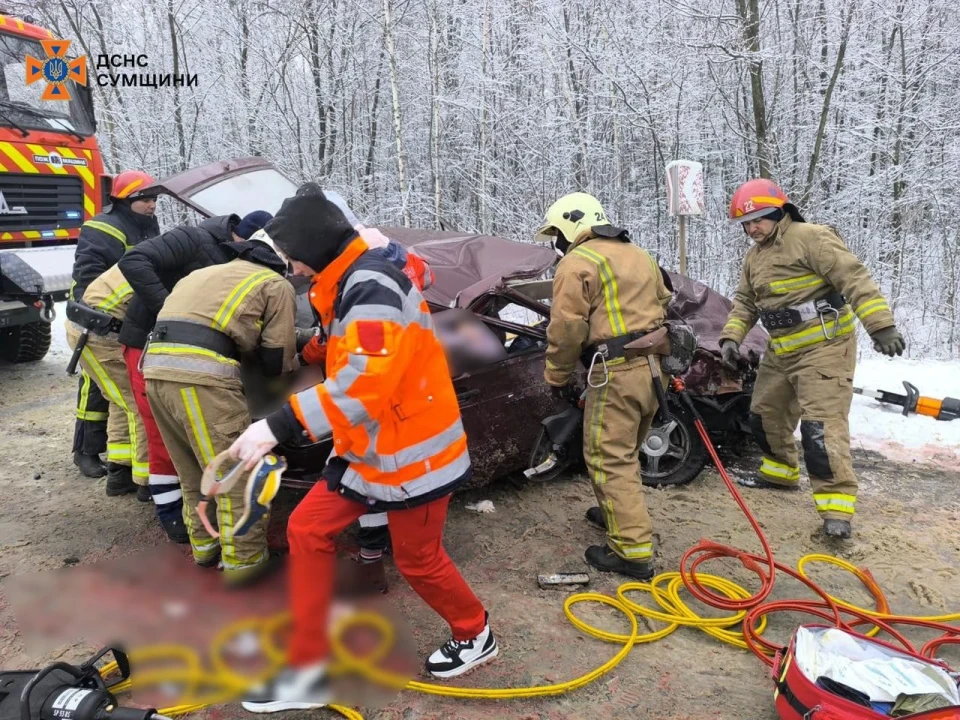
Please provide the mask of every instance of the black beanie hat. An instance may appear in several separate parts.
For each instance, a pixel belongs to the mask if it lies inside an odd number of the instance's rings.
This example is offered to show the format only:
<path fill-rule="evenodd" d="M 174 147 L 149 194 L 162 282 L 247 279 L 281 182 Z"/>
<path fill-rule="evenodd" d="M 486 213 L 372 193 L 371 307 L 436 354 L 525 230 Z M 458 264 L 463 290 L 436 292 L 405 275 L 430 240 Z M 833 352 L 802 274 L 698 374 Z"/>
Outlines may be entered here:
<path fill-rule="evenodd" d="M 339 204 L 326 195 L 317 183 L 306 183 L 297 190 L 296 195 L 285 200 L 277 213 L 264 229 L 276 246 L 292 260 L 303 262 L 317 272 L 321 272 L 334 260 L 358 234 L 353 223 Z"/>

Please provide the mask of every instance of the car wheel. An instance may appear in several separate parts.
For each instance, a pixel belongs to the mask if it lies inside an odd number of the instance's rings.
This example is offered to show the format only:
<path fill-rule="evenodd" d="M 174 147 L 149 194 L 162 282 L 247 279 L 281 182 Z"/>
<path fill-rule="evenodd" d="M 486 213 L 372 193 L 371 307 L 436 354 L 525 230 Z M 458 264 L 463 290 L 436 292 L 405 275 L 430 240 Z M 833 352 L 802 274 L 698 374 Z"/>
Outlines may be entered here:
<path fill-rule="evenodd" d="M 640 451 L 642 481 L 644 486 L 655 487 L 682 485 L 691 482 L 700 472 L 708 461 L 708 453 L 695 427 L 692 416 L 689 411 L 678 403 L 670 403 L 669 411 L 670 415 L 666 428 L 655 424 Z"/>
<path fill-rule="evenodd" d="M 46 356 L 51 344 L 51 324 L 43 321 L 36 321 L 24 325 L 16 326 L 0 331 L 0 359 L 10 363 L 17 363 L 34 362 L 42 359 Z"/>
<path fill-rule="evenodd" d="M 528 467 L 534 468 L 545 462 L 554 451 L 554 444 L 548 435 L 545 428 L 541 427 L 540 431 L 529 460 Z M 548 482 L 557 478 L 572 465 L 573 461 L 564 454 L 559 454 L 555 466 L 544 473 L 528 477 L 532 481 L 542 483 Z"/>

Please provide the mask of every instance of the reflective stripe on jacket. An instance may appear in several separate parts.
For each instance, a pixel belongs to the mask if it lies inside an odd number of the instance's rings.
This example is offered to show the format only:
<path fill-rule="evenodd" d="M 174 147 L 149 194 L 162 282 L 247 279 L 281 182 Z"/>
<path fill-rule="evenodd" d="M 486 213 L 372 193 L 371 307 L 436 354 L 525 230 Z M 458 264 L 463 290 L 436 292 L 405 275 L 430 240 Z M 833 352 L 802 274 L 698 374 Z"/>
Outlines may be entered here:
<path fill-rule="evenodd" d="M 740 343 L 757 321 L 760 312 L 782 309 L 822 298 L 835 290 L 843 294 L 848 303 L 838 313 L 817 317 L 790 328 L 780 328 L 770 331 L 770 346 L 777 355 L 795 352 L 854 331 L 857 317 L 870 334 L 894 324 L 892 312 L 866 268 L 831 227 L 806 223 L 799 223 L 786 216 L 778 224 L 773 238 L 750 248 L 745 258 L 740 280 L 721 338 Z"/>
<path fill-rule="evenodd" d="M 328 338 L 325 382 L 292 396 L 285 411 L 293 414 L 298 425 L 315 439 L 332 433 L 335 455 L 349 464 L 340 482 L 341 490 L 375 507 L 409 506 L 449 493 L 469 477 L 470 460 L 456 397 L 443 349 L 434 332 L 430 311 L 420 292 L 403 271 L 376 252 L 367 252 L 367 244 L 358 237 L 323 271 L 315 276 L 309 297 Z"/>
<path fill-rule="evenodd" d="M 235 259 L 227 263 L 199 269 L 179 281 L 165 301 L 158 318 L 158 324 L 165 320 L 193 323 L 213 329 L 232 339 L 239 354 L 263 353 L 265 349 L 282 353 L 282 366 L 285 371 L 295 370 L 295 295 L 292 285 L 278 273 L 257 263 L 242 259 Z M 235 385 L 241 378 L 240 362 L 206 348 L 158 339 L 149 343 L 143 362 L 144 376 L 149 379 L 159 379 L 204 385 Z"/>
<path fill-rule="evenodd" d="M 628 241 L 604 238 L 589 238 L 572 248 L 560 262 L 555 271 L 550 322 L 548 326 L 545 379 L 549 385 L 564 386 L 575 370 L 581 354 L 587 346 L 633 332 L 647 332 L 661 326 L 665 316 L 665 309 L 671 298 L 658 265 L 646 251 Z"/>
<path fill-rule="evenodd" d="M 84 293 L 84 302 L 88 306 L 101 311 L 121 321 L 125 318 L 126 310 L 133 296 L 133 290 L 120 271 L 119 266 L 115 264 L 89 284 Z"/>

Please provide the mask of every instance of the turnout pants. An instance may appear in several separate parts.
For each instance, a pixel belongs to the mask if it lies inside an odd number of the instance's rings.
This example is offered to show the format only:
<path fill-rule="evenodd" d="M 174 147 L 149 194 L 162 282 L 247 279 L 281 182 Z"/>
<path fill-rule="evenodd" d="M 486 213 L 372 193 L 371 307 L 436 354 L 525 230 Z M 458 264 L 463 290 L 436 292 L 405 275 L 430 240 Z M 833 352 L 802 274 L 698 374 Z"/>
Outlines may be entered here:
<path fill-rule="evenodd" d="M 199 562 L 211 561 L 220 552 L 224 574 L 237 576 L 268 559 L 267 530 L 269 515 L 265 516 L 243 536 L 233 536 L 233 529 L 242 516 L 245 505 L 245 480 L 240 481 L 227 493 L 216 496 L 216 517 L 220 539 L 212 538 L 202 524 L 197 508 L 203 471 L 212 459 L 229 447 L 250 423 L 248 408 L 239 380 L 230 388 L 188 384 L 169 380 L 146 379 L 147 396 L 164 443 L 178 475 L 183 496 L 183 519 L 188 531 L 194 559 Z"/>
<path fill-rule="evenodd" d="M 149 461 L 149 487 L 156 507 L 157 515 L 161 520 L 181 517 L 183 504 L 179 481 L 174 465 L 165 447 L 147 398 L 145 380 L 138 366 L 143 350 L 127 346 L 121 346 L 137 408 L 144 427 Z"/>
<path fill-rule="evenodd" d="M 77 403 L 75 429 L 73 447 L 73 452 L 88 455 L 99 455 L 105 452 L 107 448 L 107 423 L 109 408 L 109 403 L 87 373 L 81 367 Z"/>
<path fill-rule="evenodd" d="M 113 339 L 90 335 L 82 353 L 79 362 L 85 373 L 92 379 L 109 403 L 107 423 L 107 461 L 118 465 L 131 467 L 133 480 L 138 485 L 148 485 L 149 470 L 144 426 L 137 410 L 120 344 Z M 68 322 L 66 326 L 66 338 L 71 349 L 75 348 L 81 333 L 76 326 Z"/>
<path fill-rule="evenodd" d="M 854 513 L 858 483 L 852 466 L 848 419 L 853 393 L 852 381 L 856 362 L 856 337 L 851 334 L 806 349 L 778 356 L 770 349 L 765 353 L 759 369 L 751 404 L 751 428 L 764 454 L 759 471 L 765 481 L 792 487 L 799 483 L 799 461 L 794 435 L 799 420 L 804 458 L 811 484 L 816 509 L 824 519 L 850 520 Z"/>
<path fill-rule="evenodd" d="M 319 481 L 291 514 L 288 525 L 288 537 L 290 549 L 290 592 L 293 621 L 289 659 L 294 668 L 325 660 L 329 654 L 328 625 L 330 605 L 334 590 L 335 546 L 333 538 L 366 513 L 366 507 L 329 490 L 325 482 Z M 393 555 L 397 568 L 417 594 L 449 623 L 454 639 L 468 640 L 480 634 L 487 623 L 485 609 L 448 556 L 442 544 L 442 533 L 450 497 L 446 497 L 409 509 L 387 512 L 393 539 Z"/>
<path fill-rule="evenodd" d="M 609 382 L 601 388 L 588 387 L 585 406 L 583 443 L 586 463 L 597 499 L 606 521 L 608 546 L 620 557 L 633 561 L 650 561 L 653 556 L 651 520 L 646 506 L 640 474 L 640 448 L 649 430 L 658 406 L 658 402 L 647 360 L 609 368 Z"/>

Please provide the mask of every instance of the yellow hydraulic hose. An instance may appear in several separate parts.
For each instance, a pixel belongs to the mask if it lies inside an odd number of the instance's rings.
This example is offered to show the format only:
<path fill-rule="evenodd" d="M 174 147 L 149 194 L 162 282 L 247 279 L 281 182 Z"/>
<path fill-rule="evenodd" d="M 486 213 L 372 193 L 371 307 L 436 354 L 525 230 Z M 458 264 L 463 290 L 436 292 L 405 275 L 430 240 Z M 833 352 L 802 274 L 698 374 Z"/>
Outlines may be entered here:
<path fill-rule="evenodd" d="M 565 600 L 562 610 L 571 624 L 584 634 L 622 646 L 609 660 L 586 674 L 566 682 L 522 688 L 466 688 L 415 681 L 376 667 L 392 648 L 395 633 L 385 618 L 371 614 L 358 614 L 339 624 L 331 635 L 331 675 L 358 674 L 380 685 L 440 696 L 480 700 L 557 696 L 588 685 L 620 664 L 636 644 L 656 642 L 682 626 L 698 629 L 725 643 L 744 649 L 748 647 L 740 629 L 745 611 L 718 618 L 699 617 L 680 597 L 684 586 L 679 572 L 664 572 L 649 582 L 628 582 L 620 585 L 614 597 L 592 592 L 574 594 Z M 234 701 L 253 685 L 269 677 L 284 665 L 284 652 L 274 643 L 279 630 L 290 621 L 288 613 L 265 619 L 249 619 L 232 624 L 217 635 L 211 646 L 208 668 L 194 650 L 179 646 L 154 646 L 131 653 L 132 663 L 148 665 L 157 661 L 176 662 L 176 666 L 138 672 L 136 676 L 115 688 L 115 692 L 172 683 L 181 684 L 184 694 L 179 705 L 159 710 L 165 716 L 185 715 L 216 704 Z M 236 635 L 253 631 L 258 634 L 265 667 L 255 676 L 241 675 L 231 668 L 225 657 L 226 646 Z M 590 625 L 573 614 L 573 606 L 584 602 L 598 603 L 621 612 L 630 624 L 629 634 L 609 632 Z M 805 567 L 812 562 L 829 563 L 852 574 L 876 596 L 879 608 L 886 604 L 882 593 L 870 574 L 836 557 L 813 553 L 799 560 L 797 571 L 806 578 Z M 363 658 L 354 657 L 342 642 L 346 631 L 359 626 L 372 628 L 380 632 L 380 644 Z M 749 591 L 724 577 L 697 573 L 698 582 L 736 601 L 751 597 Z M 960 620 L 960 613 L 920 618 L 897 616 L 861 608 L 834 598 L 838 606 L 861 611 L 879 619 L 948 622 Z M 641 635 L 637 616 L 665 625 L 660 629 Z M 647 593 L 660 609 L 649 608 L 627 597 L 631 593 Z M 357 711 L 333 704 L 328 708 L 351 720 L 364 720 Z M 104 676 L 116 670 L 116 663 L 103 668 Z M 765 617 L 758 627 L 758 633 L 765 629 Z M 869 634 L 876 634 L 880 628 L 874 627 Z"/>

